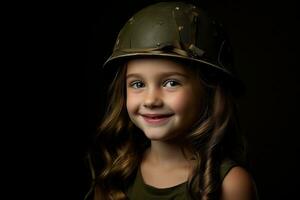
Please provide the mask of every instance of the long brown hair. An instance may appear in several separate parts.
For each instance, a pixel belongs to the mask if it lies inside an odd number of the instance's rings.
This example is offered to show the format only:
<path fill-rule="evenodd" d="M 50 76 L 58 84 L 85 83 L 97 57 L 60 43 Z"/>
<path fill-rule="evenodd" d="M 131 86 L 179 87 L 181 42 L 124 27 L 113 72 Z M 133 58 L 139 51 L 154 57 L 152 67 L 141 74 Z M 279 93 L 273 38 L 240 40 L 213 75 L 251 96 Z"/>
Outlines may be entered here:
<path fill-rule="evenodd" d="M 220 185 L 221 183 L 219 170 L 221 163 L 224 158 L 230 158 L 241 164 L 244 164 L 244 147 L 242 139 L 239 135 L 235 99 L 227 83 L 217 78 L 204 78 L 203 73 L 198 66 L 194 67 L 190 67 L 197 73 L 205 86 L 205 90 L 203 99 L 205 103 L 203 110 L 199 119 L 195 124 L 189 134 L 183 136 L 190 149 L 194 155 L 195 163 L 193 175 L 188 182 L 188 188 L 192 199 L 210 200 L 219 198 L 220 192 Z M 127 199 L 125 194 L 126 188 L 133 180 L 143 155 L 144 150 L 151 145 L 149 141 L 144 135 L 129 119 L 126 108 L 126 95 L 125 84 L 126 67 L 120 67 L 110 86 L 108 94 L 110 95 L 107 111 L 99 128 L 99 132 L 96 138 L 93 153 L 93 166 L 92 170 L 95 174 L 94 183 L 94 200 L 123 200 Z"/>

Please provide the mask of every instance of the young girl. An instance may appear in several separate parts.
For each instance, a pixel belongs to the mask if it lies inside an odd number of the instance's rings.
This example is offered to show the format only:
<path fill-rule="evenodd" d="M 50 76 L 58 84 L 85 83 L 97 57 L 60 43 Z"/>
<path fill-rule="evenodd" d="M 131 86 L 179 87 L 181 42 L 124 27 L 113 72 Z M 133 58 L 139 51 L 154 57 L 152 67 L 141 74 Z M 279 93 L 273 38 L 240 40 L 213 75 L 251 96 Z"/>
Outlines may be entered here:
<path fill-rule="evenodd" d="M 91 191 L 87 196 L 95 200 L 117 200 L 126 199 L 139 200 L 143 199 L 172 200 L 198 199 L 205 200 L 217 199 L 230 200 L 241 200 L 256 199 L 255 185 L 245 165 L 243 140 L 238 131 L 235 100 L 241 91 L 241 84 L 231 72 L 232 60 L 229 46 L 221 27 L 207 16 L 204 11 L 197 7 L 183 2 L 161 2 L 144 8 L 132 17 L 120 31 L 111 57 L 105 62 L 104 66 L 114 77 L 109 91 L 110 99 L 107 111 L 99 130 L 91 159 L 92 174 L 94 179 Z"/>

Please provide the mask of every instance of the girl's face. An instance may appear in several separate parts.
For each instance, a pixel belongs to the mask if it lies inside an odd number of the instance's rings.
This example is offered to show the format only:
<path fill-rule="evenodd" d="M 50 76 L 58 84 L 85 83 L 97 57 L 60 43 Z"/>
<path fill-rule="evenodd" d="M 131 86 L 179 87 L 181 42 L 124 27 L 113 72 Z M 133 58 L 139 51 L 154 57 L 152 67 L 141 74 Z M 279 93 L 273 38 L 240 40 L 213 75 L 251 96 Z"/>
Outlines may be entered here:
<path fill-rule="evenodd" d="M 155 59 L 135 59 L 128 62 L 126 76 L 126 85 L 127 97 L 126 104 L 128 113 L 130 118 L 135 125 L 141 129 L 150 140 L 159 140 L 164 141 L 172 139 L 181 134 L 186 133 L 200 116 L 202 103 L 201 98 L 203 89 L 198 76 L 189 69 L 180 64 L 164 59 Z"/>

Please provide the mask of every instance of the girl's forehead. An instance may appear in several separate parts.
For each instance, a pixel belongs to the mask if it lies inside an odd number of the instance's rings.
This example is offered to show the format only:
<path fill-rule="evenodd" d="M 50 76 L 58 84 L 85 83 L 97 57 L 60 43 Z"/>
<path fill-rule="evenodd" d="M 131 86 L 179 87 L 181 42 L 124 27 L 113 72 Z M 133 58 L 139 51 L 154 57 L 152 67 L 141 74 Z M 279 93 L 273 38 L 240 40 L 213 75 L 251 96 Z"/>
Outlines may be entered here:
<path fill-rule="evenodd" d="M 132 73 L 146 73 L 154 71 L 158 73 L 161 72 L 165 73 L 168 72 L 177 72 L 185 74 L 189 74 L 192 73 L 190 69 L 190 68 L 183 64 L 169 59 L 159 58 L 138 58 L 140 59 L 136 59 L 130 60 L 127 64 L 127 74 Z"/>

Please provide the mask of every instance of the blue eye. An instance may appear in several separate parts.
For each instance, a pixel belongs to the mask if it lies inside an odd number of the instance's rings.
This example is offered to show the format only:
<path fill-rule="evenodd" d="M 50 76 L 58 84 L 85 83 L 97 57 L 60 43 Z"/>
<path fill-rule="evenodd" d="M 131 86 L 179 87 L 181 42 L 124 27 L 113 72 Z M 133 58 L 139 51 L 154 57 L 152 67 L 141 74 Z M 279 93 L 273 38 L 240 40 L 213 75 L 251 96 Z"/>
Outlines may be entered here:
<path fill-rule="evenodd" d="M 168 80 L 166 81 L 165 81 L 163 86 L 166 87 L 175 87 L 181 84 L 177 81 L 175 80 Z"/>
<path fill-rule="evenodd" d="M 145 85 L 143 82 L 139 81 L 132 81 L 134 82 L 130 83 L 130 87 L 135 88 L 133 89 L 138 89 L 144 87 Z"/>

